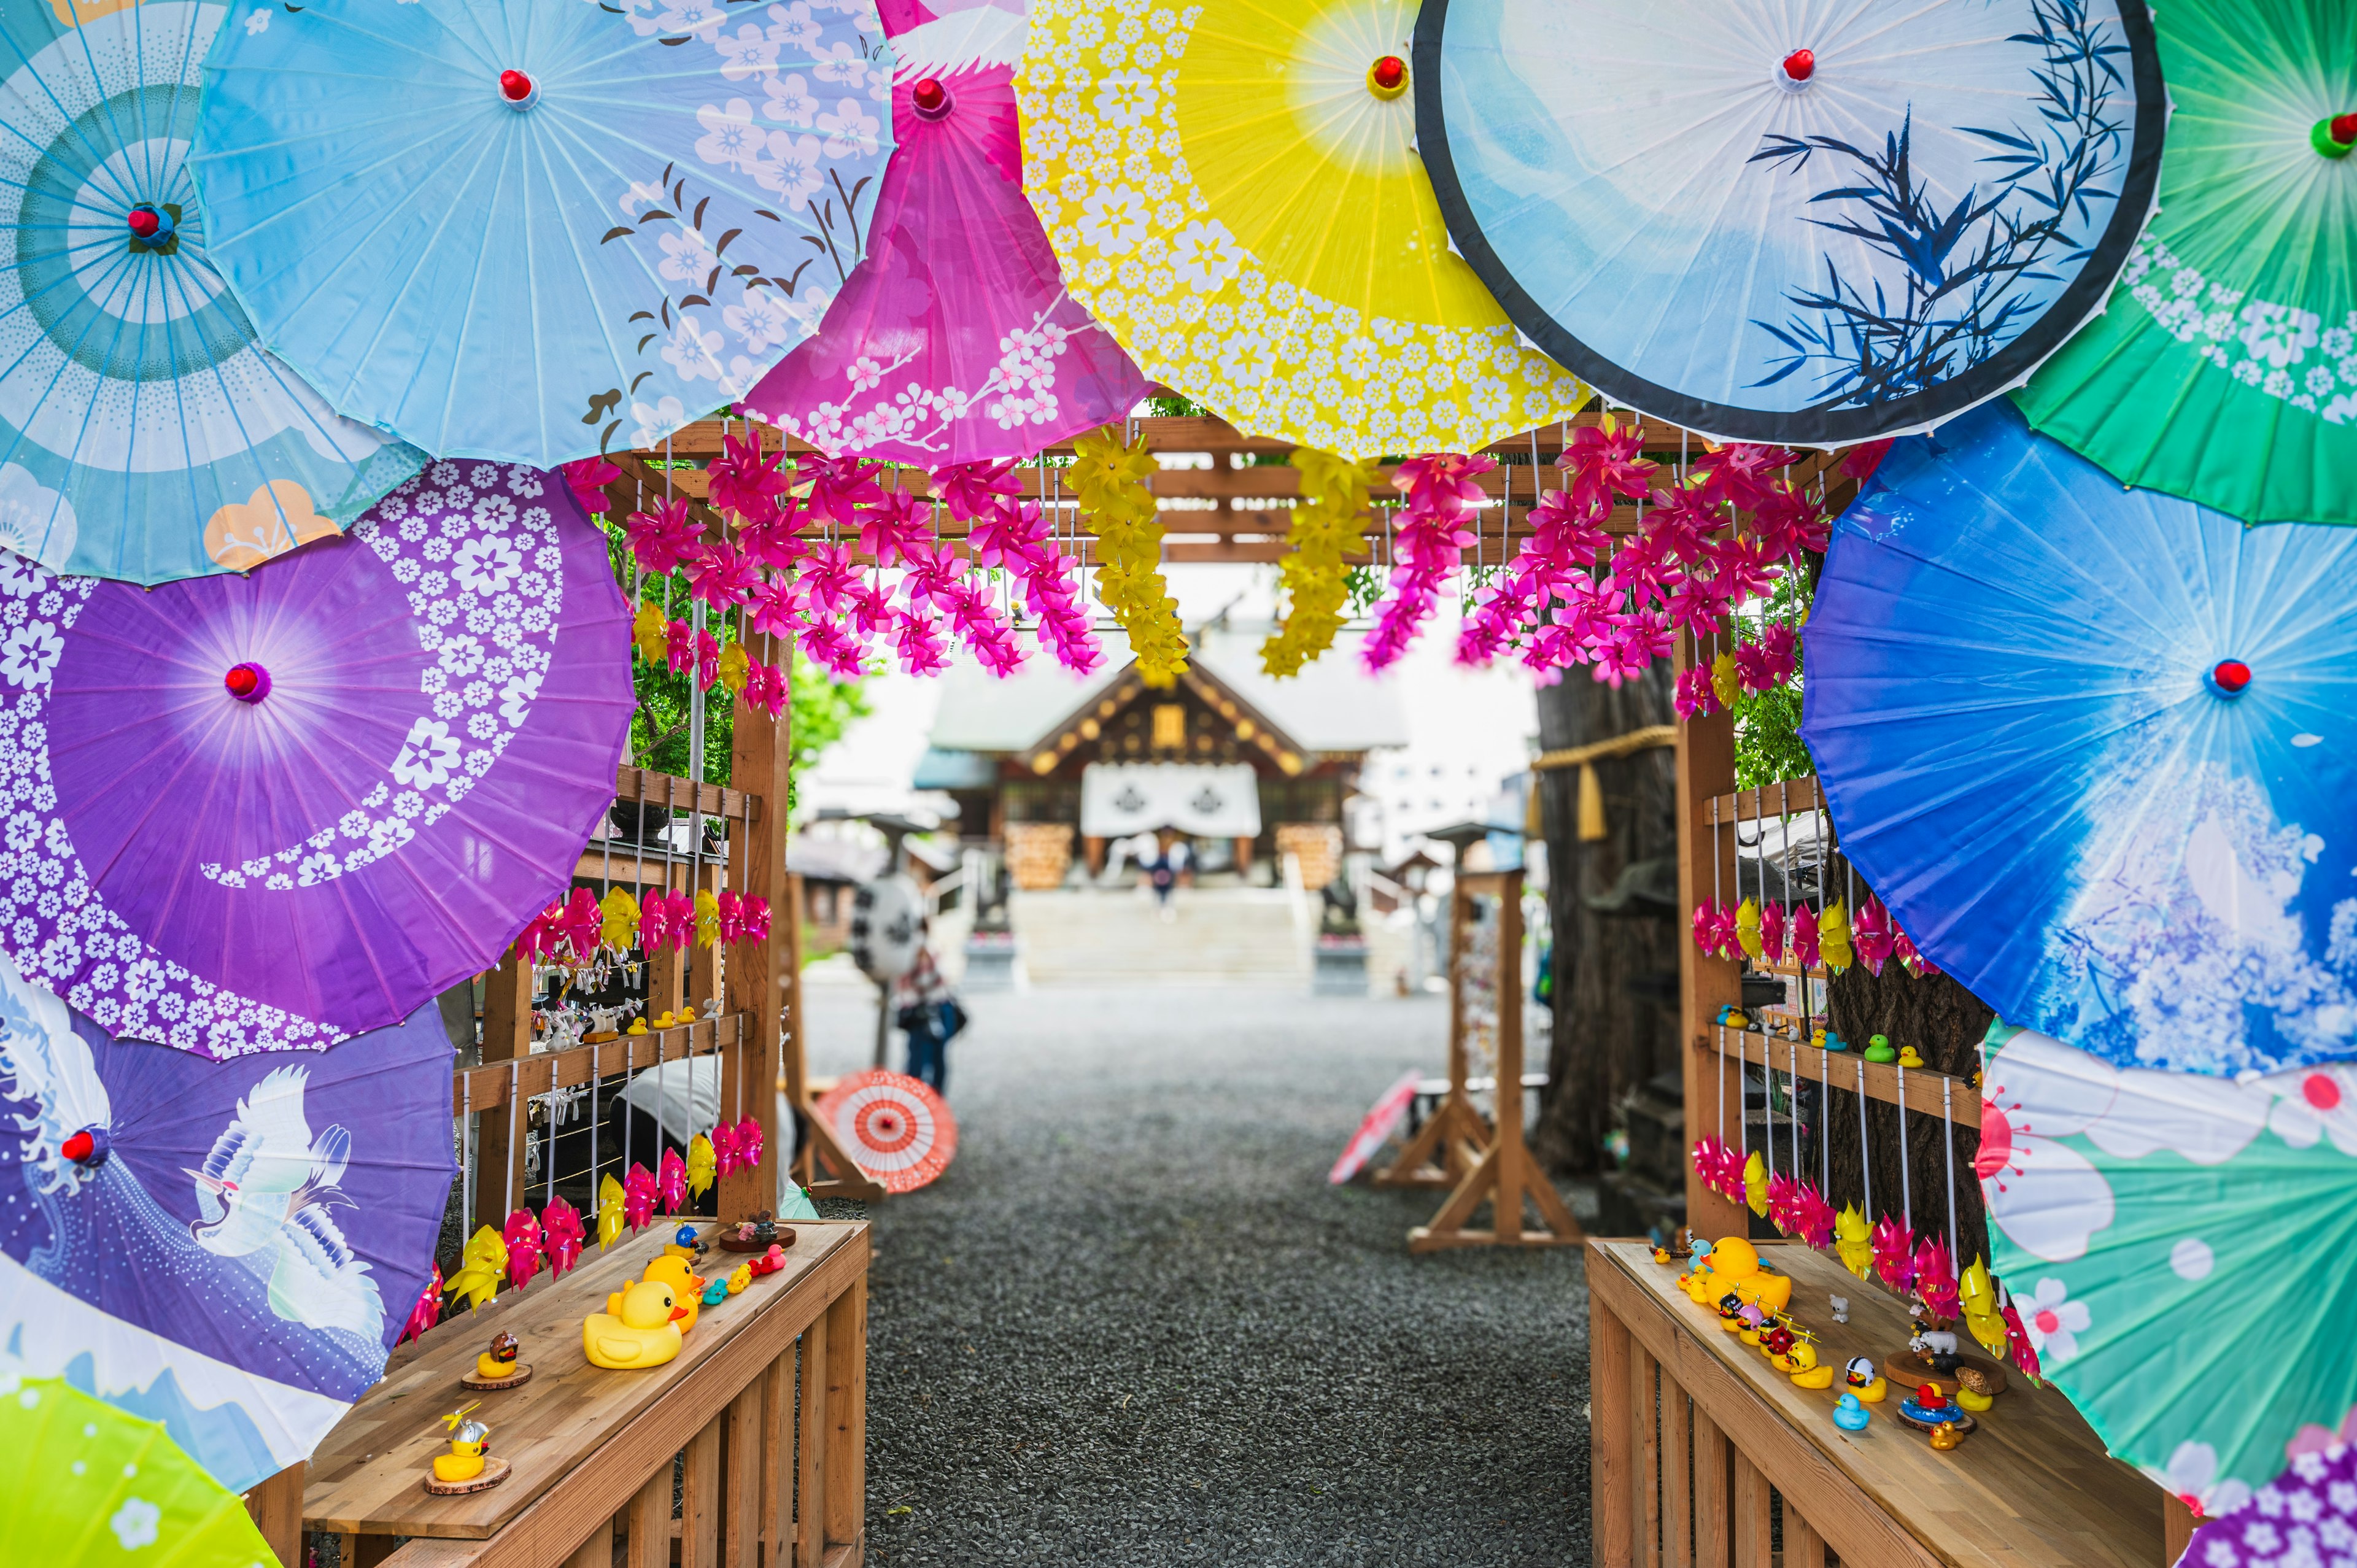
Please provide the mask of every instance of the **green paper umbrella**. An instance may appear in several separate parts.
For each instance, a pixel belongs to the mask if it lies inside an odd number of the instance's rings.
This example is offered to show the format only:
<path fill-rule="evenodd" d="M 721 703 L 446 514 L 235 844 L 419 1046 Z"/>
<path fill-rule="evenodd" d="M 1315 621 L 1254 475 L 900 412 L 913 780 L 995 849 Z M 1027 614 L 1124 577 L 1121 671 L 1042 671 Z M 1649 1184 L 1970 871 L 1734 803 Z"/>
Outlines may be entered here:
<path fill-rule="evenodd" d="M 2357 1198 L 2357 1063 L 2330 1062 L 2241 1079 L 2115 1066 L 2046 1036 L 1998 1025 L 1989 1031 L 1977 1168 L 1988 1205 L 1992 1264 L 2005 1281 L 2041 1374 L 2060 1386 L 2116 1455 L 2206 1516 L 2226 1513 L 2282 1472 L 2291 1458 L 2357 1431 L 2357 1344 L 2348 1326 Z"/>
<path fill-rule="evenodd" d="M 141 1568 L 269 1568 L 277 1562 L 236 1496 L 220 1486 L 172 1443 L 161 1423 L 136 1418 L 56 1380 L 28 1380 L 0 1370 L 0 1453 L 10 1456 L 0 1482 L 0 1520 L 6 1520 L 8 1561 L 65 1568 L 109 1568 L 117 1563 Z"/>
<path fill-rule="evenodd" d="M 2174 106 L 2164 147 L 2158 207 L 2102 316 L 2080 331 L 2016 396 L 2032 424 L 2127 483 L 2185 497 L 2250 521 L 2299 521 L 2357 525 L 2357 5 L 2339 0 L 2171 0 L 2153 13 L 2163 72 Z"/>

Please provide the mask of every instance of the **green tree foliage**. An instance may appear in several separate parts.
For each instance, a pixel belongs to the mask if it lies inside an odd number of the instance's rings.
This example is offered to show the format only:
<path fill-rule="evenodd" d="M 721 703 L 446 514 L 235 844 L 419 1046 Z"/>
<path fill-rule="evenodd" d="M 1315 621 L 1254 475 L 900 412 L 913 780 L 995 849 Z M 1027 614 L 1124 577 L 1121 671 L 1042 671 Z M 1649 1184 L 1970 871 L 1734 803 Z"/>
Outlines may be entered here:
<path fill-rule="evenodd" d="M 1739 789 L 1813 775 L 1814 765 L 1798 734 L 1803 706 L 1802 678 L 1798 669 L 1785 683 L 1762 693 L 1740 695 L 1735 705 L 1737 782 Z M 1812 595 L 1813 572 L 1791 572 L 1775 585 L 1764 607 L 1769 620 L 1801 628 Z M 1752 635 L 1756 637 L 1758 607 L 1747 607 L 1746 618 L 1752 621 Z"/>

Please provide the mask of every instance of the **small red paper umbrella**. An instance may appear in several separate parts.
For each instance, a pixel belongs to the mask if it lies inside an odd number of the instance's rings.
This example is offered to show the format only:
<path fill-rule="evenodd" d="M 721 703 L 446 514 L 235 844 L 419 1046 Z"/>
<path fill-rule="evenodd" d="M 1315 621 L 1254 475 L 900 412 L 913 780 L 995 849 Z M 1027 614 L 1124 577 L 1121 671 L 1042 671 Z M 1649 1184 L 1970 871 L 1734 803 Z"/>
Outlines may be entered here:
<path fill-rule="evenodd" d="M 815 1106 L 816 1114 L 830 1126 L 863 1172 L 892 1192 L 907 1192 L 929 1184 L 947 1166 L 956 1152 L 956 1123 L 946 1105 L 931 1088 L 912 1077 L 882 1070 L 867 1070 L 840 1080 Z"/>

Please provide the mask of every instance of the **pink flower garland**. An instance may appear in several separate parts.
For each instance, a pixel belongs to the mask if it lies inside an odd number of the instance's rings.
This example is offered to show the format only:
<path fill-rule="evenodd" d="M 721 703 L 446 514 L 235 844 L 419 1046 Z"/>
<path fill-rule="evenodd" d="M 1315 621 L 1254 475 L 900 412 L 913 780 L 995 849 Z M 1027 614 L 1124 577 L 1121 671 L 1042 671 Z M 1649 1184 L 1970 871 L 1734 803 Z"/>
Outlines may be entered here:
<path fill-rule="evenodd" d="M 1438 453 L 1410 459 L 1398 467 L 1393 481 L 1405 498 L 1393 532 L 1392 596 L 1377 607 L 1375 626 L 1362 646 L 1361 660 L 1369 673 L 1379 673 L 1399 660 L 1437 606 L 1438 594 L 1449 575 L 1460 567 L 1464 547 L 1476 540 L 1462 525 L 1466 512 L 1480 504 L 1482 494 L 1478 477 L 1496 467 L 1493 457 Z"/>

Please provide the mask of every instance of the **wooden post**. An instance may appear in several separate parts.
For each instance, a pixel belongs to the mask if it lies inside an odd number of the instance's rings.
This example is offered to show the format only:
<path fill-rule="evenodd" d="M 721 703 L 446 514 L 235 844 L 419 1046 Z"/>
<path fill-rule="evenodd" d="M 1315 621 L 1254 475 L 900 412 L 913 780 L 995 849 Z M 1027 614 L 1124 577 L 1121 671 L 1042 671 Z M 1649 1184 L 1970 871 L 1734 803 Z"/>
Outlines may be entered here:
<path fill-rule="evenodd" d="M 1466 1086 L 1469 1071 L 1463 995 L 1458 974 L 1458 961 L 1472 896 L 1466 878 L 1459 875 L 1452 890 L 1445 970 L 1449 991 L 1448 1059 L 1448 1090 L 1437 1111 L 1391 1164 L 1372 1175 L 1372 1186 L 1387 1187 L 1457 1187 L 1491 1144 L 1492 1129 L 1470 1101 Z"/>
<path fill-rule="evenodd" d="M 2197 1522 L 2189 1506 L 2176 1495 L 2164 1491 L 2162 1495 L 2164 1545 L 2163 1567 L 2177 1563 L 2190 1545 Z"/>
<path fill-rule="evenodd" d="M 1693 910 L 1717 888 L 1720 897 L 1729 897 L 1735 882 L 1732 827 L 1713 832 L 1709 817 L 1713 799 L 1735 789 L 1733 715 L 1723 712 L 1716 716 L 1695 715 L 1683 725 L 1676 752 L 1676 795 L 1679 828 L 1679 930 L 1691 932 Z M 1680 1032 L 1686 1142 L 1718 1133 L 1717 1111 L 1723 1093 L 1730 1129 L 1742 1114 L 1743 1094 L 1740 1068 L 1705 1047 L 1721 1006 L 1740 1004 L 1740 964 L 1734 960 L 1704 956 L 1688 937 L 1681 940 Z M 1687 1227 L 1705 1239 L 1749 1235 L 1744 1206 L 1705 1187 L 1688 1158 L 1685 1183 Z M 1684 635 L 1676 644 L 1676 669 L 1681 674 L 1697 666 L 1700 652 L 1692 635 Z M 1718 874 L 1714 879 L 1713 856 L 1717 857 Z"/>
<path fill-rule="evenodd" d="M 1732 1448 L 1723 1432 L 1697 1402 L 1693 1411 L 1694 1453 L 1695 1568 L 1729 1568 L 1732 1509 L 1730 1466 Z"/>
<path fill-rule="evenodd" d="M 726 1414 L 716 1414 L 689 1440 L 683 1477 L 679 1568 L 719 1568 L 720 1516 L 726 1504 L 722 1490 L 721 1458 L 722 1432 Z"/>
<path fill-rule="evenodd" d="M 283 1568 L 304 1568 L 305 1550 L 302 1512 L 303 1495 L 307 1475 L 307 1465 L 299 1462 L 264 1479 L 245 1494 L 243 1501 L 259 1531 Z"/>
<path fill-rule="evenodd" d="M 799 1460 L 794 1511 L 795 1568 L 819 1568 L 826 1544 L 827 1434 L 830 1431 L 828 1389 L 828 1315 L 823 1315 L 807 1326 L 801 1337 L 799 1419 L 796 1426 Z"/>
<path fill-rule="evenodd" d="M 755 797 L 749 825 L 740 817 L 732 834 L 732 875 L 741 895 L 766 897 L 771 911 L 768 941 L 739 951 L 726 967 L 724 1011 L 747 1016 L 743 1041 L 724 1054 L 723 1114 L 731 1113 L 741 1101 L 764 1130 L 761 1160 L 722 1178 L 717 1204 L 723 1219 L 775 1208 L 780 1175 L 777 1097 L 783 1049 L 795 1067 L 787 1076 L 799 1079 L 799 1016 L 789 1019 L 785 1009 L 797 955 L 799 885 L 786 871 L 791 741 L 790 719 L 741 704 L 735 722 L 732 747 L 733 786 Z M 798 1082 L 789 1087 L 794 1103 L 800 1104 Z"/>
<path fill-rule="evenodd" d="M 1625 1325 L 1607 1306 L 1590 1296 L 1590 1394 L 1592 1529 L 1596 1568 L 1631 1568 L 1635 1530 L 1631 1515 L 1633 1424 L 1630 1406 L 1631 1338 Z"/>
<path fill-rule="evenodd" d="M 727 1568 L 760 1568 L 760 1546 L 764 1535 L 759 1504 L 764 1468 L 763 1421 L 765 1396 L 769 1380 L 765 1375 L 748 1384 L 726 1410 L 722 1452 L 724 1506 L 721 1511 L 721 1563 Z"/>
<path fill-rule="evenodd" d="M 515 1136 L 511 1147 L 509 1109 L 504 1105 L 477 1112 L 475 1213 L 464 1217 L 461 1243 L 483 1222 L 497 1230 L 504 1224 L 510 1191 L 521 1196 L 526 1189 L 523 1163 L 527 1108 L 519 1104 L 514 1111 Z M 529 1057 L 533 1036 L 532 1002 L 533 983 L 532 962 L 511 948 L 497 969 L 486 977 L 481 1056 L 485 1065 Z"/>
<path fill-rule="evenodd" d="M 866 1276 L 864 1273 L 827 1308 L 824 1364 L 827 1410 L 823 1434 L 823 1524 L 826 1547 L 850 1546 L 856 1563 L 864 1539 Z"/>
<path fill-rule="evenodd" d="M 1739 1449 L 1734 1455 L 1734 1562 L 1737 1568 L 1774 1568 L 1772 1558 L 1771 1490 L 1766 1477 Z"/>
<path fill-rule="evenodd" d="M 1692 1500 L 1689 1487 L 1692 1439 L 1689 1396 L 1664 1368 L 1661 1380 L 1663 1560 L 1668 1568 L 1692 1568 Z"/>
<path fill-rule="evenodd" d="M 671 1518 L 673 1475 L 672 1466 L 667 1461 L 651 1477 L 628 1504 L 626 1568 L 671 1568 Z"/>
<path fill-rule="evenodd" d="M 1657 1389 L 1658 1364 L 1649 1351 L 1632 1337 L 1629 1362 L 1632 1422 L 1631 1521 L 1637 1534 L 1635 1560 L 1643 1568 L 1659 1568 L 1662 1514 L 1658 1487 L 1661 1473 L 1669 1462 L 1659 1439 Z"/>
<path fill-rule="evenodd" d="M 614 1520 L 610 1518 L 594 1527 L 589 1536 L 566 1560 L 565 1568 L 612 1568 L 614 1541 Z"/>

